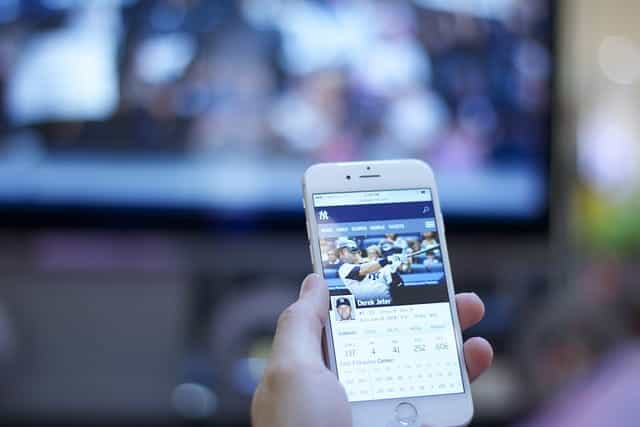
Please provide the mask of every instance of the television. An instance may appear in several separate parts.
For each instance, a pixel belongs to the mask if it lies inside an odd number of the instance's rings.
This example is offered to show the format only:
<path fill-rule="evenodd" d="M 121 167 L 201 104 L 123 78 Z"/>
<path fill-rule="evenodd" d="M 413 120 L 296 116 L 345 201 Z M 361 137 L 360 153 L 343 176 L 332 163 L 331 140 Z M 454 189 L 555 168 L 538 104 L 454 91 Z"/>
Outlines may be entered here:
<path fill-rule="evenodd" d="M 241 0 L 237 1 L 101 0 L 13 0 L 0 3 L 0 213 L 0 226 L 71 225 L 131 227 L 273 226 L 285 228 L 303 224 L 300 181 L 304 169 L 315 162 L 409 158 L 425 159 L 436 170 L 446 222 L 480 229 L 493 226 L 543 230 L 547 220 L 553 71 L 553 8 L 550 0 L 400 0 Z"/>

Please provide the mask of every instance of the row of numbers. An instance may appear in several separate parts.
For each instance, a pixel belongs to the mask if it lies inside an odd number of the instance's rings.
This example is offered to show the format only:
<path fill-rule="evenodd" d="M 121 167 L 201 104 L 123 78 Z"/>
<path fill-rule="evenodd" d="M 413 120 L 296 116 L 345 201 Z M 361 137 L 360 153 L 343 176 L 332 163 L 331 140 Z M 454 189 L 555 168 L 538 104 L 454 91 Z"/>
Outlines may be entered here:
<path fill-rule="evenodd" d="M 339 377 L 351 401 L 431 395 L 462 392 L 462 382 L 448 303 L 437 303 L 414 306 L 390 307 L 359 310 L 356 320 L 344 322 L 332 321 L 332 326 Z"/>

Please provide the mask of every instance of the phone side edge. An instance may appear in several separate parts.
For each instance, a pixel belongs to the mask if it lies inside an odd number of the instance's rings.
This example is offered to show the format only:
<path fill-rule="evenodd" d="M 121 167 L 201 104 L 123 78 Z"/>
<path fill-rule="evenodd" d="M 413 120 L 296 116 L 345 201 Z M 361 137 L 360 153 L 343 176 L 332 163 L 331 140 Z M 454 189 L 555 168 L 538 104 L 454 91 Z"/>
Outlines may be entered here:
<path fill-rule="evenodd" d="M 316 164 L 309 167 L 305 172 L 302 179 L 303 200 L 309 248 L 313 272 L 320 275 L 324 281 L 323 266 L 316 260 L 320 259 L 316 253 L 317 245 L 314 243 L 318 241 L 317 232 L 317 227 L 313 207 L 313 194 L 311 189 L 310 180 L 313 174 L 323 164 Z M 327 316 L 323 331 L 323 344 L 325 363 L 330 370 L 337 376 L 337 369 L 332 334 L 331 325 L 329 316 Z"/>
<path fill-rule="evenodd" d="M 475 411 L 471 389 L 471 382 L 468 374 L 466 361 L 464 353 L 464 341 L 457 308 L 455 284 L 452 271 L 443 213 L 440 204 L 440 195 L 436 179 L 430 167 L 425 163 L 431 176 L 432 199 L 436 216 L 436 222 L 439 232 L 441 245 L 443 249 L 443 260 L 445 264 L 445 275 L 453 324 L 458 353 L 458 357 L 464 389 L 464 395 L 467 396 L 468 412 L 466 419 L 460 426 L 466 426 L 472 421 Z"/>

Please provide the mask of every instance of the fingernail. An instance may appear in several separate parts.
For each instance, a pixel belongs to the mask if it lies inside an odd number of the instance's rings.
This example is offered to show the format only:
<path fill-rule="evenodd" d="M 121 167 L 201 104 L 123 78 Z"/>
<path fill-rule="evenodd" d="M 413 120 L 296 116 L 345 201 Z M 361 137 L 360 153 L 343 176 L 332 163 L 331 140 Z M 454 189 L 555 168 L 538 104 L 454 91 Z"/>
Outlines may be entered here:
<path fill-rule="evenodd" d="M 301 296 L 307 292 L 318 282 L 320 278 L 319 275 L 314 273 L 307 276 L 303 281 L 300 290 L 299 296 Z"/>

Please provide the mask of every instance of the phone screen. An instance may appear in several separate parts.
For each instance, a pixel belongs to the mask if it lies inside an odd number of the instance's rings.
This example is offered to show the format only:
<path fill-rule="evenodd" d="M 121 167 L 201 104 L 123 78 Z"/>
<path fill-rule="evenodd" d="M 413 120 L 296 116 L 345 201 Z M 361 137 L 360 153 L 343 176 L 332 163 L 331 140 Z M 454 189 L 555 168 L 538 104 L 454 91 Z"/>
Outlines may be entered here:
<path fill-rule="evenodd" d="M 385 399 L 463 393 L 464 389 L 453 326 L 442 251 L 430 188 L 411 189 L 313 194 L 313 198 L 324 276 L 330 288 L 330 318 L 338 377 L 352 402 Z"/>

